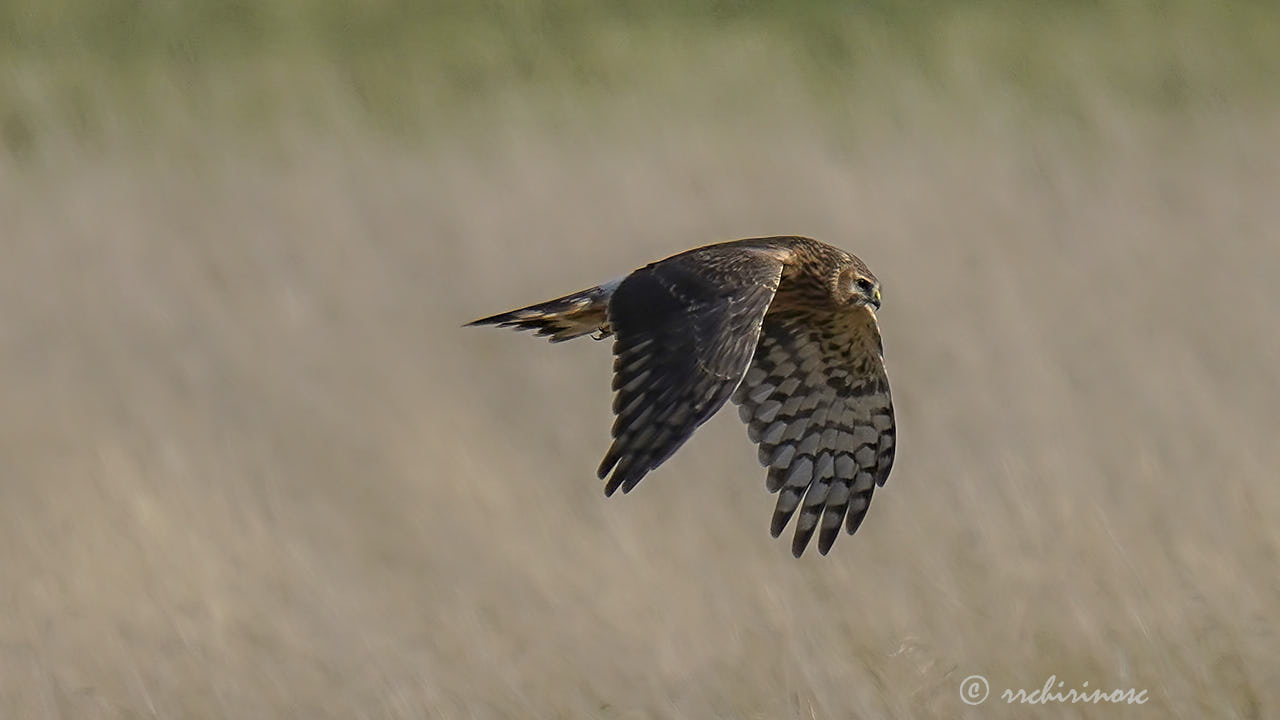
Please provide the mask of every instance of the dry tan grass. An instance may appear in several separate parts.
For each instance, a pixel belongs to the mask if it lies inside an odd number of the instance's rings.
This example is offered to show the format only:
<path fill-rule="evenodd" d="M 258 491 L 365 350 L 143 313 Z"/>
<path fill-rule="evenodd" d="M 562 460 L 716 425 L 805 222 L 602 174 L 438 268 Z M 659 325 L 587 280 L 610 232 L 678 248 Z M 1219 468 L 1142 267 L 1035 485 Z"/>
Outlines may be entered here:
<path fill-rule="evenodd" d="M 4 260 L 0 267 L 0 713 L 8 717 L 622 717 L 1268 717 L 1280 713 L 1279 385 L 1280 122 L 1271 114 L 1223 108 L 1160 126 L 1102 112 L 1100 136 L 1085 143 L 1059 128 L 1021 125 L 999 114 L 932 133 L 928 124 L 871 127 L 853 143 L 835 143 L 801 116 L 780 114 L 769 130 L 651 112 L 599 128 L 556 132 L 512 123 L 453 150 L 403 150 L 353 130 L 300 135 L 288 151 L 263 158 L 227 139 L 208 140 L 201 160 L 113 151 L 0 170 Z M 860 253 L 884 281 L 886 346 L 901 420 L 899 464 L 859 534 L 798 562 L 766 532 L 772 500 L 734 413 L 719 416 L 631 496 L 605 501 L 592 472 L 608 440 L 608 346 L 584 341 L 553 347 L 526 336 L 457 327 L 470 318 L 585 287 L 692 244 L 781 231 L 812 234 Z M 1148 688 L 1146 707 L 962 705 L 959 680 L 984 673 L 994 689 L 1039 687 L 1051 673 L 1072 686 Z"/>

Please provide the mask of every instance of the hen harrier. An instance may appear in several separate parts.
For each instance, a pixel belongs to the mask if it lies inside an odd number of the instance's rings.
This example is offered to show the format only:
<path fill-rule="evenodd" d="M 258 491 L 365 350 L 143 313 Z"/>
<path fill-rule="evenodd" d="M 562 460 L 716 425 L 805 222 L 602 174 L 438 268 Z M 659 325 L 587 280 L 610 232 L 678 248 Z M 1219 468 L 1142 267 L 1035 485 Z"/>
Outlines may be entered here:
<path fill-rule="evenodd" d="M 614 335 L 614 439 L 598 470 L 607 494 L 628 492 L 686 442 L 694 431 L 732 397 L 767 470 L 767 488 L 779 494 L 771 526 L 772 536 L 779 536 L 796 510 L 800 509 L 791 551 L 799 558 L 820 523 L 818 551 L 826 555 L 843 525 L 853 535 L 867 513 L 874 488 L 885 483 L 895 456 L 895 423 L 876 314 L 881 299 L 878 281 L 860 259 L 835 247 L 805 237 L 767 237 L 714 244 L 686 251 L 632 272 L 624 278 L 557 299 L 468 323 L 532 330 L 556 343 L 592 333 L 597 340 Z"/>

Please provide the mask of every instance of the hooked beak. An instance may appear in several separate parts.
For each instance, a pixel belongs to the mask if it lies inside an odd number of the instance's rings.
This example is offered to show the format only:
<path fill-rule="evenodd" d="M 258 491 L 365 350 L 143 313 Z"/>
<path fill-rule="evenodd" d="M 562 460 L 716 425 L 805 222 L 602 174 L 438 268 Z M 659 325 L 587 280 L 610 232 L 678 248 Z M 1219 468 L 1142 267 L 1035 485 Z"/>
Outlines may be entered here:
<path fill-rule="evenodd" d="M 868 301 L 876 310 L 879 310 L 881 306 L 881 293 L 878 287 L 872 291 Z"/>

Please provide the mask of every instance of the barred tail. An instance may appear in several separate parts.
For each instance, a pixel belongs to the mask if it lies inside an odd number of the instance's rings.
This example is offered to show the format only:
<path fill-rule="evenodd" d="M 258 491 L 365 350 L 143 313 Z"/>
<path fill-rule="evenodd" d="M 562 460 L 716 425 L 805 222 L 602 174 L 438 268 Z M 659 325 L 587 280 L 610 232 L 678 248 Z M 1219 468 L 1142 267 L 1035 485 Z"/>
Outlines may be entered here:
<path fill-rule="evenodd" d="M 538 336 L 549 336 L 550 342 L 560 342 L 593 333 L 601 333 L 601 337 L 610 334 L 607 312 L 609 299 L 619 282 L 615 281 L 542 303 L 472 321 L 466 326 L 495 325 L 499 327 L 512 327 L 518 330 L 534 330 Z"/>

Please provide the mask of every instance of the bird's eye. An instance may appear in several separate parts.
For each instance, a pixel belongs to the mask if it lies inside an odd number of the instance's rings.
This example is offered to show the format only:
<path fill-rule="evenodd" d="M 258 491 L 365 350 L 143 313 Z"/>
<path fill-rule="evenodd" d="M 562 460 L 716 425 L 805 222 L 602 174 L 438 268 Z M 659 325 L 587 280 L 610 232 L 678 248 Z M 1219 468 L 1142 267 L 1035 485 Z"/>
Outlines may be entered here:
<path fill-rule="evenodd" d="M 874 289 L 873 283 L 868 278 L 858 278 L 854 283 L 856 288 L 864 294 L 870 295 Z"/>

